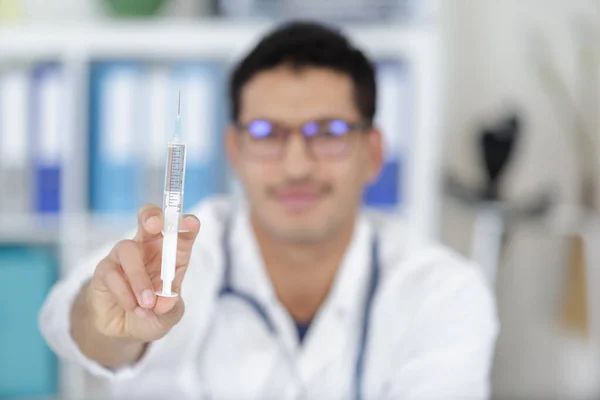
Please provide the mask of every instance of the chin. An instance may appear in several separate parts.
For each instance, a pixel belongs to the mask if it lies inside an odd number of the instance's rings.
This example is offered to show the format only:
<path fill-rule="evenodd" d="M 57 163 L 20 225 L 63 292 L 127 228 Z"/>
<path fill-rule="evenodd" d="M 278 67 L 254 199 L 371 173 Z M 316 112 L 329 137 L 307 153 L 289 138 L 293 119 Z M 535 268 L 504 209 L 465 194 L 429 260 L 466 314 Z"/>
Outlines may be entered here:
<path fill-rule="evenodd" d="M 278 226 L 273 228 L 274 232 L 281 240 L 298 243 L 308 243 L 321 242 L 327 235 L 327 229 L 321 226 Z"/>
<path fill-rule="evenodd" d="M 285 213 L 283 214 L 277 213 L 266 216 L 265 221 L 273 234 L 285 240 L 300 242 L 309 242 L 321 240 L 326 236 L 333 223 L 319 213 L 301 213 L 303 214 Z"/>

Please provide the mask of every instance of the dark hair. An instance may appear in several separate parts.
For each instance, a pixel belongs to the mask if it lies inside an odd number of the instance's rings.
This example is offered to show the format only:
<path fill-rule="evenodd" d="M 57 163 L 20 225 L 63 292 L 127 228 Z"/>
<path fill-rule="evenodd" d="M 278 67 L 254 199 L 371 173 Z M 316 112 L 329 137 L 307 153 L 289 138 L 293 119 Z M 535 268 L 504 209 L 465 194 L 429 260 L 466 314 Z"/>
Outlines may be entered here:
<path fill-rule="evenodd" d="M 346 37 L 338 31 L 320 24 L 309 22 L 290 22 L 279 27 L 263 38 L 249 54 L 237 65 L 232 74 L 230 82 L 230 107 L 232 120 L 236 122 L 240 111 L 240 94 L 243 87 L 257 73 L 286 64 L 293 68 L 314 67 L 324 67 L 346 74 L 351 78 L 355 88 L 354 93 L 356 105 L 364 121 L 372 123 L 374 117 L 376 105 L 376 93 L 375 74 L 373 65 L 361 51 L 353 46 Z"/>

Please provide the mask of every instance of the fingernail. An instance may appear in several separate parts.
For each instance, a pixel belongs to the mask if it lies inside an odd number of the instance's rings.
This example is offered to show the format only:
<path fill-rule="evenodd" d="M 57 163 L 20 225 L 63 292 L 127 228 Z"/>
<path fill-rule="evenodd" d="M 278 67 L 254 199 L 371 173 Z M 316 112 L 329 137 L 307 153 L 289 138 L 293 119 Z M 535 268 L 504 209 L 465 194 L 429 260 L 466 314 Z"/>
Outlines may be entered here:
<path fill-rule="evenodd" d="M 134 311 L 134 312 L 138 317 L 142 318 L 146 318 L 147 316 L 147 311 L 143 309 L 140 307 L 136 307 Z"/>
<path fill-rule="evenodd" d="M 152 216 L 147 219 L 146 220 L 145 225 L 147 228 L 153 226 L 151 225 L 157 224 L 160 222 L 159 218 L 156 216 Z"/>
<path fill-rule="evenodd" d="M 193 221 L 196 219 L 192 216 L 187 216 L 183 219 L 186 221 Z"/>
<path fill-rule="evenodd" d="M 143 305 L 143 306 L 150 307 L 153 305 L 154 301 L 154 294 L 152 290 L 148 289 L 147 289 L 142 292 L 141 297 Z"/>

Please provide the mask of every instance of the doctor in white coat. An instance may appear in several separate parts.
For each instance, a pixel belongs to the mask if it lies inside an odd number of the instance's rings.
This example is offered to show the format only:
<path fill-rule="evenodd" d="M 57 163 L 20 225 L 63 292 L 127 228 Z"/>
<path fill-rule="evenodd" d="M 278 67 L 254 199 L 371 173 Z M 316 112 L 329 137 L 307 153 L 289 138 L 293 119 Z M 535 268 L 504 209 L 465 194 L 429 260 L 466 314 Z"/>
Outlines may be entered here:
<path fill-rule="evenodd" d="M 41 312 L 40 325 L 46 340 L 59 355 L 80 364 L 93 374 L 106 379 L 114 397 L 128 399 L 451 399 L 483 399 L 489 396 L 489 374 L 498 327 L 494 301 L 477 268 L 450 251 L 417 238 L 394 217 L 373 214 L 361 207 L 364 186 L 376 178 L 383 161 L 382 136 L 374 124 L 376 90 L 373 64 L 339 32 L 314 23 L 289 23 L 268 34 L 239 64 L 232 75 L 230 95 L 232 122 L 225 136 L 228 157 L 246 191 L 244 206 L 223 198 L 208 199 L 181 223 L 190 232 L 179 236 L 175 290 L 179 298 L 156 297 L 155 292 L 161 288 L 160 271 L 162 214 L 158 206 L 146 206 L 140 209 L 137 232 L 128 239 L 101 250 L 52 290 Z"/>

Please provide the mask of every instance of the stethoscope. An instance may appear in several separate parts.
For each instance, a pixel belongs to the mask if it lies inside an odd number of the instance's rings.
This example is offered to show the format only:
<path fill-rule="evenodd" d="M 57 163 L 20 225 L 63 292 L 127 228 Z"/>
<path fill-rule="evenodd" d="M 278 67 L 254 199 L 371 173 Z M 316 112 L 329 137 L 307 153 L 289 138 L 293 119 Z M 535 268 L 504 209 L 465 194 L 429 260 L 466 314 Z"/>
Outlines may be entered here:
<path fill-rule="evenodd" d="M 354 373 L 353 387 L 354 399 L 359 400 L 362 398 L 365 358 L 373 300 L 378 285 L 380 268 L 379 261 L 379 246 L 377 237 L 375 234 L 371 246 L 371 261 L 370 278 L 367 295 L 364 304 L 362 321 L 358 346 L 357 358 L 355 362 Z M 271 334 L 276 337 L 278 333 L 275 325 L 267 312 L 266 307 L 251 295 L 242 291 L 236 289 L 232 286 L 231 279 L 232 269 L 231 254 L 229 244 L 230 224 L 226 222 L 221 244 L 223 252 L 224 270 L 223 283 L 219 293 L 219 298 L 226 296 L 230 296 L 235 297 L 247 303 L 260 317 Z"/>

